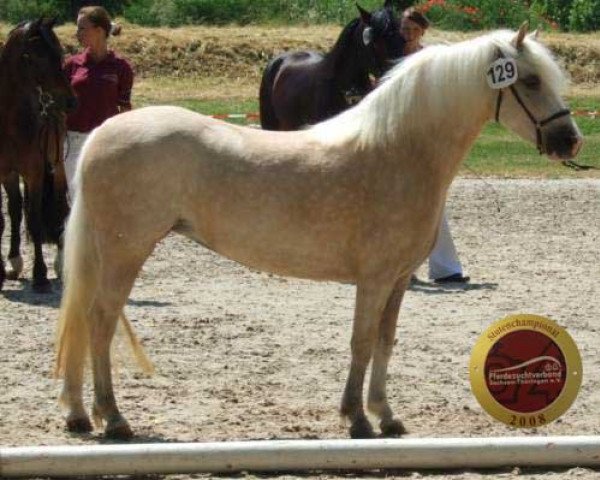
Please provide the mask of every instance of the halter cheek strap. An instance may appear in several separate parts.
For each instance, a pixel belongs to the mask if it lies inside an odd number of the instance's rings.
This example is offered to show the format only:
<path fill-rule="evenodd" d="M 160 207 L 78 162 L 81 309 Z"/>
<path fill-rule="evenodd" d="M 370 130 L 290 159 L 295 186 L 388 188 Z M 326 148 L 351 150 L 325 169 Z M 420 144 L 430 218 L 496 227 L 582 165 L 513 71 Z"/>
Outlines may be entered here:
<path fill-rule="evenodd" d="M 40 115 L 44 118 L 48 117 L 50 110 L 55 103 L 53 96 L 51 94 L 44 91 L 41 86 L 38 85 L 36 88 L 38 92 L 38 99 L 40 107 Z"/>
<path fill-rule="evenodd" d="M 542 128 L 553 121 L 560 118 L 571 114 L 570 110 L 566 108 L 562 109 L 542 120 L 538 121 L 523 101 L 516 88 L 513 84 L 508 87 L 514 96 L 517 102 L 522 108 L 535 127 L 536 131 L 536 144 L 538 152 L 541 154 L 545 153 L 543 148 L 542 137 Z M 496 105 L 495 120 L 499 123 L 500 110 L 503 98 L 503 89 L 499 89 Z"/>

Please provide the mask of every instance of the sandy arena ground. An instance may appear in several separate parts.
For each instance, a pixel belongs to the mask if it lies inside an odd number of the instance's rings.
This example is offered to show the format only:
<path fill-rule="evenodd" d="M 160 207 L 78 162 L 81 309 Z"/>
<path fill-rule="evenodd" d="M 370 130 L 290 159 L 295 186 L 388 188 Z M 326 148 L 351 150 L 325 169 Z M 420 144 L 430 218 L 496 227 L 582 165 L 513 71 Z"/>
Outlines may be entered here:
<path fill-rule="evenodd" d="M 406 294 L 397 334 L 397 344 L 390 367 L 388 389 L 392 404 L 413 437 L 548 435 L 600 434 L 600 319 L 600 242 L 600 180 L 500 180 L 458 179 L 452 187 L 448 205 L 450 220 L 465 268 L 473 280 L 467 287 L 441 287 L 428 283 L 415 286 Z M 254 272 L 215 255 L 179 236 L 169 236 L 158 246 L 137 281 L 126 310 L 158 370 L 150 379 L 122 361 L 117 375 L 116 390 L 121 409 L 139 436 L 135 441 L 172 442 L 247 439 L 312 439 L 347 438 L 346 427 L 340 420 L 337 411 L 349 363 L 349 343 L 354 291 L 353 286 L 295 280 Z M 482 411 L 469 390 L 468 363 L 471 349 L 478 336 L 490 323 L 507 315 L 527 312 L 547 316 L 567 328 L 579 346 L 583 358 L 584 378 L 580 394 L 572 408 L 559 421 L 535 431 L 519 432 L 498 423 Z M 0 326 L 3 332 L 0 353 L 0 445 L 101 444 L 101 433 L 81 438 L 64 432 L 63 414 L 56 401 L 61 384 L 51 378 L 54 331 L 61 286 L 54 280 L 55 293 L 45 296 L 34 295 L 27 280 L 7 282 L 0 296 Z M 565 478 L 598 478 L 600 473 L 581 468 L 546 471 L 509 468 L 492 472 L 376 472 L 348 474 L 310 474 L 322 478 L 406 477 L 439 479 L 514 478 L 550 479 Z M 200 478 L 174 474 L 169 479 Z M 47 249 L 49 262 L 54 252 Z M 426 278 L 424 267 L 418 274 Z"/>

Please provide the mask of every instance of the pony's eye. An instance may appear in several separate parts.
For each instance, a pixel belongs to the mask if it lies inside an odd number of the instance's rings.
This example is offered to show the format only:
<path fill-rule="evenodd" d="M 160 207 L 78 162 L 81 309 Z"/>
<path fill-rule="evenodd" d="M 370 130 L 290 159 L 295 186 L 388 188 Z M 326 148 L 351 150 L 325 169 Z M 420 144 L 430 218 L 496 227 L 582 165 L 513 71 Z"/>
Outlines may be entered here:
<path fill-rule="evenodd" d="M 535 75 L 529 75 L 523 79 L 523 82 L 526 87 L 530 89 L 539 89 L 541 86 L 541 80 L 539 76 Z"/>

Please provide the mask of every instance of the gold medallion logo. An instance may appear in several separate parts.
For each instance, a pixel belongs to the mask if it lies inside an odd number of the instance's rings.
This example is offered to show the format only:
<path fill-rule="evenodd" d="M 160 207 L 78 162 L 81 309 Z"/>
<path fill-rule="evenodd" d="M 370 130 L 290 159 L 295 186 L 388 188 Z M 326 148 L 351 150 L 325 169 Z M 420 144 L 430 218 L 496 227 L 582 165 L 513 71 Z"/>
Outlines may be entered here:
<path fill-rule="evenodd" d="M 507 317 L 491 325 L 479 338 L 473 350 L 470 363 L 470 378 L 472 391 L 483 408 L 496 419 L 510 426 L 524 428 L 539 427 L 555 420 L 568 410 L 578 394 L 582 379 L 582 363 L 577 346 L 567 332 L 554 322 L 544 317 L 528 314 L 521 314 Z"/>

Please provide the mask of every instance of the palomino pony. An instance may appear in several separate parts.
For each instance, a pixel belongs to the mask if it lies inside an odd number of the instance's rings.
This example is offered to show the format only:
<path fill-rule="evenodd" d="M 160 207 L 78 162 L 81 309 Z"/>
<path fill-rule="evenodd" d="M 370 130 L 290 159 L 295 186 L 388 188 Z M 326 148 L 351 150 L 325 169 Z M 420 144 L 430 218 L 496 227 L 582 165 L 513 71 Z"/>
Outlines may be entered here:
<path fill-rule="evenodd" d="M 34 245 L 33 287 L 36 292 L 47 292 L 50 288 L 42 252 L 42 243 L 46 241 L 58 244 L 68 211 L 65 174 L 62 159 L 62 146 L 65 133 L 65 113 L 76 105 L 76 101 L 68 80 L 62 71 L 62 48 L 53 30 L 54 20 L 40 19 L 36 21 L 22 24 L 10 32 L 0 56 L 0 182 L 4 183 L 10 198 L 11 216 L 15 222 L 20 221 L 20 195 L 18 174 L 25 180 L 27 226 Z M 21 261 L 16 238 L 11 243 L 11 262 L 15 270 L 12 276 L 18 276 Z M 0 254 L 0 289 L 5 279 L 4 263 Z M 0 237 L 4 229 L 4 219 L 0 214 Z"/>
<path fill-rule="evenodd" d="M 83 369 L 90 357 L 95 391 L 93 411 L 96 421 L 106 420 L 105 434 L 114 437 L 129 437 L 133 433 L 116 406 L 111 377 L 110 346 L 119 317 L 130 332 L 132 342 L 139 347 L 122 312 L 138 272 L 159 241 L 174 230 L 212 250 L 249 267 L 281 275 L 356 284 L 356 297 L 349 372 L 340 412 L 351 420 L 351 437 L 371 437 L 375 434 L 363 408 L 363 385 L 368 364 L 372 365 L 367 407 L 379 417 L 383 435 L 398 435 L 404 431 L 402 423 L 394 417 L 386 395 L 386 371 L 392 350 L 399 307 L 411 275 L 432 249 L 448 189 L 460 163 L 486 122 L 495 118 L 553 159 L 573 159 L 583 140 L 558 92 L 563 76 L 548 52 L 522 27 L 518 33 L 502 31 L 452 46 L 431 47 L 415 54 L 393 69 L 382 84 L 354 108 L 304 131 L 270 132 L 232 125 L 176 107 L 150 107 L 115 116 L 94 132 L 85 145 L 77 174 L 78 190 L 66 231 L 65 258 L 65 287 L 60 313 L 57 350 L 57 374 L 64 375 L 62 398 L 69 408 L 67 426 L 70 431 L 88 432 L 92 427 L 82 399 Z M 509 76 L 513 84 L 500 81 Z"/>
<path fill-rule="evenodd" d="M 344 28 L 331 51 L 325 55 L 313 51 L 290 52 L 282 53 L 270 61 L 264 71 L 260 87 L 259 99 L 261 127 L 268 130 L 295 130 L 308 124 L 313 124 L 336 115 L 350 106 L 356 98 L 361 98 L 373 89 L 371 77 L 379 78 L 403 55 L 404 40 L 399 31 L 399 26 L 394 13 L 391 0 L 386 0 L 384 7 L 370 14 L 357 5 L 361 17 L 353 20 Z"/>

